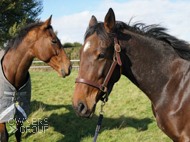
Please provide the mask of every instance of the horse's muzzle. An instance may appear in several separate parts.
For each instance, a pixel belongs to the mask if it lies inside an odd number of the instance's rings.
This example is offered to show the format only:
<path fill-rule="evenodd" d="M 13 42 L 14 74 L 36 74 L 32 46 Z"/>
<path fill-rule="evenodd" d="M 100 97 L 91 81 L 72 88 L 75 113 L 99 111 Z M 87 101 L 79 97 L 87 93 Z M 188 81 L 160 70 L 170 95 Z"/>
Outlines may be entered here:
<path fill-rule="evenodd" d="M 95 111 L 96 105 L 95 103 L 91 111 L 88 111 L 88 107 L 84 102 L 80 101 L 77 105 L 76 108 L 72 102 L 72 106 L 78 116 L 82 117 L 91 118 L 93 115 Z"/>
<path fill-rule="evenodd" d="M 71 64 L 66 72 L 65 70 L 64 72 L 64 69 L 61 69 L 60 71 L 63 78 L 64 78 L 69 75 L 70 75 L 72 68 Z"/>

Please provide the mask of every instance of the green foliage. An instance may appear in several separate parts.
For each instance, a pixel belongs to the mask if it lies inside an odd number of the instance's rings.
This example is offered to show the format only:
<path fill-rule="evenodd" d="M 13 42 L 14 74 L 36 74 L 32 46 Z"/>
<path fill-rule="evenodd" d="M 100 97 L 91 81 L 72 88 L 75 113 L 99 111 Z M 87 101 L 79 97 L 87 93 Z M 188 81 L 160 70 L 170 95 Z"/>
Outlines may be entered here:
<path fill-rule="evenodd" d="M 43 7 L 42 6 L 42 1 L 40 0 L 0 0 L 0 47 L 1 47 L 14 36 L 18 33 L 19 29 L 25 24 L 23 23 L 31 23 L 40 19 L 37 19 L 38 15 L 42 12 Z"/>
<path fill-rule="evenodd" d="M 74 45 L 72 43 L 68 42 L 66 43 L 64 43 L 63 46 L 65 48 L 74 47 Z"/>
<path fill-rule="evenodd" d="M 22 137 L 22 142 L 91 142 L 93 139 L 98 119 L 101 102 L 97 103 L 96 111 L 93 118 L 89 119 L 78 117 L 75 113 L 72 107 L 72 100 L 75 87 L 75 79 L 77 78 L 78 72 L 74 71 L 71 75 L 63 79 L 59 77 L 55 71 L 30 71 L 32 84 L 32 92 L 30 114 L 27 121 L 24 123 Z M 98 142 L 172 142 L 158 127 L 152 112 L 150 100 L 133 84 L 125 77 L 121 75 L 121 78 L 115 85 L 108 101 L 103 108 L 104 116 L 97 141 Z M 9 139 L 10 142 L 15 141 L 15 137 L 13 133 L 9 133 L 10 138 Z M 48 127 L 44 128 L 42 122 L 47 119 Z M 7 124 L 8 133 L 11 129 L 8 123 Z M 16 126 L 13 124 L 12 128 Z M 41 120 L 39 123 L 38 119 Z"/>
<path fill-rule="evenodd" d="M 75 42 L 73 43 L 74 47 L 82 47 L 82 44 L 78 42 Z"/>
<path fill-rule="evenodd" d="M 67 42 L 62 45 L 64 48 L 77 47 L 82 47 L 82 44 L 78 42 L 70 43 L 71 42 Z"/>
<path fill-rule="evenodd" d="M 18 33 L 20 30 L 24 25 L 25 24 L 28 17 L 27 17 L 21 21 L 21 23 L 14 22 L 16 23 L 11 27 L 10 27 L 9 31 L 9 35 L 12 37 L 15 37 Z"/>
<path fill-rule="evenodd" d="M 79 51 L 81 47 L 81 46 L 77 47 L 73 47 L 67 48 L 64 49 L 68 57 L 73 60 L 74 59 L 79 59 Z"/>

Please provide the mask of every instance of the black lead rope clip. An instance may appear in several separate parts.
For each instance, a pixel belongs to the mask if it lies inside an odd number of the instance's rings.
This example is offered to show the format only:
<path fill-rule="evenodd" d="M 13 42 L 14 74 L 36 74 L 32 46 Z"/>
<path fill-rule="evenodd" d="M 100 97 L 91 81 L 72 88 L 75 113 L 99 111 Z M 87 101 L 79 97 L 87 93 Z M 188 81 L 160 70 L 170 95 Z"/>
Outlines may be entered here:
<path fill-rule="evenodd" d="M 105 104 L 105 103 L 103 100 L 101 106 L 101 111 L 99 113 L 100 115 L 98 119 L 98 122 L 96 127 L 95 134 L 93 142 L 96 142 L 96 140 L 98 136 L 100 129 L 101 123 L 103 118 L 104 110 L 103 112 L 103 107 Z"/>

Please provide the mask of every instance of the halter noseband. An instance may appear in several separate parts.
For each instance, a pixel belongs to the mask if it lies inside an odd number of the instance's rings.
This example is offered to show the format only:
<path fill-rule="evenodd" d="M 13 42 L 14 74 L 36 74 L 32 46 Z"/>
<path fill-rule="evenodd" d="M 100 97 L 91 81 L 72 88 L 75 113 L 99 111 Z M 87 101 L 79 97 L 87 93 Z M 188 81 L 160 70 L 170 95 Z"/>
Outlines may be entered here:
<path fill-rule="evenodd" d="M 109 91 L 108 93 L 107 85 L 115 68 L 117 64 L 120 66 L 120 76 L 121 74 L 121 68 L 122 64 L 120 56 L 121 49 L 119 44 L 118 43 L 118 42 L 116 34 L 115 33 L 114 42 L 114 55 L 112 64 L 105 79 L 102 84 L 99 84 L 95 82 L 85 79 L 81 78 L 77 78 L 75 81 L 75 83 L 82 83 L 87 84 L 96 88 L 97 88 L 105 94 L 106 95 L 103 95 L 101 100 L 103 101 L 107 101 L 108 99 Z"/>

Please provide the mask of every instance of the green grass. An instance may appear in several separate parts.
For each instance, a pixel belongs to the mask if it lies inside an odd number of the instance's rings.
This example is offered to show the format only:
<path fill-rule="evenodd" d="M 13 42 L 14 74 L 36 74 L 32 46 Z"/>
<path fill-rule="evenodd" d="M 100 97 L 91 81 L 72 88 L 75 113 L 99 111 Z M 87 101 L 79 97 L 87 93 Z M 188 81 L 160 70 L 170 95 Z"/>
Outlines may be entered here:
<path fill-rule="evenodd" d="M 75 79 L 77 76 L 78 71 L 73 71 L 69 77 L 64 78 L 60 78 L 55 71 L 30 71 L 32 83 L 32 95 L 30 113 L 28 121 L 24 123 L 22 138 L 22 142 L 88 142 L 92 142 L 99 114 L 101 102 L 99 102 L 94 116 L 91 119 L 81 118 L 76 115 L 72 107 L 72 101 L 75 85 Z M 109 97 L 108 101 L 104 107 L 105 112 L 97 142 L 167 142 L 171 142 L 171 140 L 158 128 L 151 109 L 151 104 L 147 97 L 126 78 L 122 76 L 119 82 L 115 85 L 113 90 Z M 9 139 L 10 142 L 15 141 L 14 133 L 12 132 Z M 14 122 L 7 124 L 8 131 L 11 131 L 10 127 Z M 48 126 L 49 127 L 44 130 L 44 126 Z"/>

